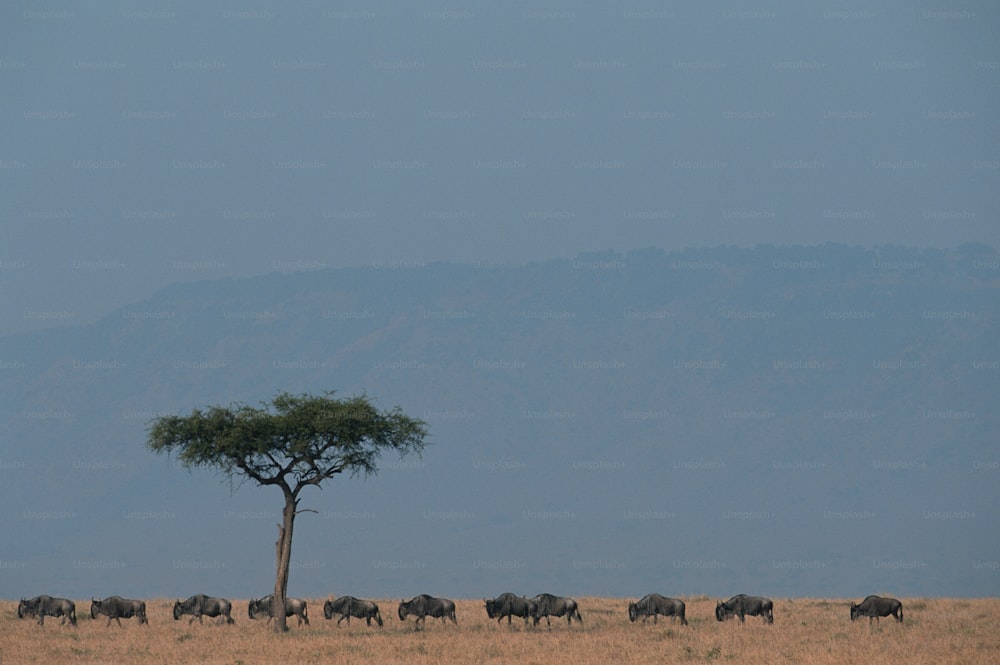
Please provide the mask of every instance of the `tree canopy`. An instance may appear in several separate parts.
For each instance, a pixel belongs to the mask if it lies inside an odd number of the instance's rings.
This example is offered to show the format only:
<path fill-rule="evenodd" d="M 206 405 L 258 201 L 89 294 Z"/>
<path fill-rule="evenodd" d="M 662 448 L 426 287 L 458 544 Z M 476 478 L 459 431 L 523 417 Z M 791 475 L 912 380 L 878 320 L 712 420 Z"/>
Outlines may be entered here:
<path fill-rule="evenodd" d="M 227 407 L 217 406 L 192 411 L 189 416 L 166 416 L 156 419 L 150 427 L 148 445 L 154 452 L 173 452 L 185 467 L 216 467 L 228 476 L 243 476 L 262 485 L 277 485 L 294 493 L 308 485 L 319 485 L 322 481 L 342 472 L 368 475 L 378 471 L 377 463 L 384 451 L 394 451 L 401 455 L 422 452 L 426 431 L 423 422 L 406 416 L 398 407 L 386 412 L 380 411 L 364 396 L 336 400 L 332 391 L 319 396 L 279 393 L 268 406 L 255 407 L 238 403 Z"/>

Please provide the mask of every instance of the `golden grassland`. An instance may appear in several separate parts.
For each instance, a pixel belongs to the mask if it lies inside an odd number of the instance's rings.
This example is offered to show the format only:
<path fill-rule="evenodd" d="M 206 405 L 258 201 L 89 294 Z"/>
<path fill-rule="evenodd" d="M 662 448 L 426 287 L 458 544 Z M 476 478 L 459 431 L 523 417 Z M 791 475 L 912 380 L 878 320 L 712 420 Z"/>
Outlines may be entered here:
<path fill-rule="evenodd" d="M 519 618 L 508 627 L 487 618 L 482 600 L 456 600 L 458 625 L 428 618 L 425 630 L 415 631 L 413 617 L 401 623 L 396 615 L 397 599 L 378 600 L 385 628 L 370 628 L 355 618 L 350 626 L 323 619 L 321 599 L 308 599 L 311 625 L 299 627 L 291 616 L 289 633 L 277 636 L 263 621 L 247 619 L 246 600 L 233 601 L 234 625 L 219 625 L 209 618 L 202 624 L 172 618 L 173 599 L 147 600 L 148 627 L 131 619 L 108 626 L 104 617 L 90 620 L 90 600 L 77 600 L 78 627 L 62 626 L 59 619 L 48 617 L 42 628 L 32 619 L 17 619 L 17 602 L 0 600 L 0 665 L 68 663 L 258 664 L 321 663 L 435 664 L 482 663 L 533 665 L 608 663 L 789 663 L 815 665 L 956 663 L 997 665 L 1000 661 L 1000 599 L 902 599 L 905 619 L 901 625 L 890 617 L 870 626 L 868 620 L 849 621 L 849 600 L 775 599 L 775 624 L 765 626 L 758 617 L 748 617 L 745 626 L 734 620 L 719 623 L 714 618 L 715 598 L 685 598 L 689 627 L 661 618 L 657 624 L 627 621 L 627 599 L 577 597 L 584 623 L 569 626 L 561 619 L 527 628 Z"/>

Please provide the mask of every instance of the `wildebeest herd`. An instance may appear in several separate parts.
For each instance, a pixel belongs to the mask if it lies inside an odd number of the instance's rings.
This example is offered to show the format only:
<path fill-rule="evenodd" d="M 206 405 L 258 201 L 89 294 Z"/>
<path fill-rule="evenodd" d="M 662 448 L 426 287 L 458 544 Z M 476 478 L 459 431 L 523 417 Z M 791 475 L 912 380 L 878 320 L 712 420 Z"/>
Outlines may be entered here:
<path fill-rule="evenodd" d="M 543 617 L 551 627 L 550 617 L 566 617 L 568 624 L 584 622 L 575 599 L 544 593 L 530 598 L 507 592 L 492 599 L 484 599 L 486 615 L 500 623 L 505 617 L 510 625 L 513 617 L 523 618 L 525 625 L 537 626 Z M 652 593 L 635 602 L 628 602 L 627 613 L 630 623 L 640 618 L 644 624 L 652 616 L 655 624 L 660 616 L 680 621 L 681 626 L 688 626 L 685 603 L 681 600 Z M 454 601 L 424 594 L 400 602 L 396 611 L 401 622 L 412 616 L 416 617 L 415 629 L 420 629 L 427 617 L 457 622 Z M 173 606 L 174 621 L 190 614 L 189 625 L 197 618 L 201 624 L 204 616 L 217 619 L 219 623 L 233 624 L 230 600 L 197 594 L 183 601 L 178 599 Z M 61 624 L 77 625 L 75 604 L 71 600 L 41 595 L 30 599 L 20 599 L 17 611 L 18 618 L 35 617 L 39 625 L 44 625 L 45 616 L 61 617 Z M 766 625 L 774 622 L 772 599 L 738 594 L 726 601 L 717 601 L 714 618 L 720 622 L 736 617 L 745 622 L 745 616 L 760 616 Z M 369 627 L 374 620 L 380 629 L 384 623 L 378 606 L 374 601 L 342 596 L 325 601 L 323 609 L 324 616 L 328 621 L 338 614 L 337 627 L 345 619 L 364 619 Z M 139 624 L 148 624 L 145 601 L 111 596 L 102 600 L 92 598 L 90 614 L 92 619 L 104 615 L 109 626 L 113 618 L 121 626 L 121 619 L 136 618 Z M 902 603 L 897 599 L 871 595 L 859 603 L 850 605 L 850 620 L 868 616 L 870 622 L 892 615 L 898 623 L 903 621 Z M 248 615 L 250 619 L 267 617 L 269 623 L 274 616 L 273 594 L 248 602 Z M 309 624 L 307 602 L 297 598 L 285 598 L 285 617 L 297 616 L 299 625 Z"/>

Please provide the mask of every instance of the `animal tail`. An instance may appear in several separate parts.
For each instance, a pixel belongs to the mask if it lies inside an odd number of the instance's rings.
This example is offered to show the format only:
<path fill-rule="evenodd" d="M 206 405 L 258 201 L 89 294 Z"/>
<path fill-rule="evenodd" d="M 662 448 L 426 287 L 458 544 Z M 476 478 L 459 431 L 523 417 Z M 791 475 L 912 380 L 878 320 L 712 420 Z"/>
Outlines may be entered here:
<path fill-rule="evenodd" d="M 76 614 L 75 607 L 70 607 L 69 617 L 71 625 L 77 625 L 77 619 Z"/>

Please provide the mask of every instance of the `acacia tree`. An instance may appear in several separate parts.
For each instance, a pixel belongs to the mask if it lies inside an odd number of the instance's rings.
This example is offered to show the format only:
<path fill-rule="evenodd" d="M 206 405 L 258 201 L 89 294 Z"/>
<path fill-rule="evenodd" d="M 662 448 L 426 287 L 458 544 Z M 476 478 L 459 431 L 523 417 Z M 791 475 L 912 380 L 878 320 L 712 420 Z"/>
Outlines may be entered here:
<path fill-rule="evenodd" d="M 249 479 L 262 486 L 277 486 L 283 494 L 284 505 L 276 548 L 277 561 L 273 611 L 278 633 L 287 630 L 284 608 L 288 580 L 294 520 L 301 511 L 298 507 L 300 491 L 309 486 L 321 487 L 322 482 L 342 473 L 371 475 L 378 472 L 377 463 L 384 451 L 396 451 L 401 457 L 411 452 L 420 454 L 425 444 L 425 422 L 407 416 L 397 407 L 389 411 L 380 411 L 364 396 L 336 400 L 332 391 L 319 396 L 279 393 L 268 406 L 265 402 L 258 408 L 239 403 L 226 407 L 216 406 L 203 410 L 197 409 L 185 416 L 165 416 L 154 419 L 149 427 L 147 446 L 157 453 L 175 453 L 184 467 L 214 467 L 230 478 Z"/>

